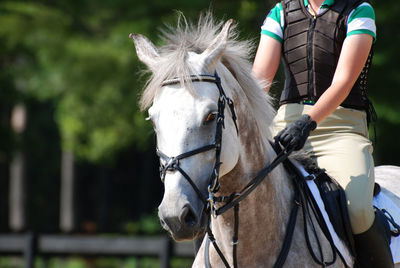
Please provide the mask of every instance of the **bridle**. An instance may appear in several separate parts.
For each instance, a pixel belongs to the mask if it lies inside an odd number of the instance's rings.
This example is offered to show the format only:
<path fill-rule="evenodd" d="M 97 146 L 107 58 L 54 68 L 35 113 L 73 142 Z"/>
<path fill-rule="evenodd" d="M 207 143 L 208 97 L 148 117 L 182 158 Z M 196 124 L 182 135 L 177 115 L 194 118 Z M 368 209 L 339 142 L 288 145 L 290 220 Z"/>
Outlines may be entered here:
<path fill-rule="evenodd" d="M 167 171 L 179 171 L 191 185 L 202 202 L 206 205 L 210 202 L 210 196 L 219 190 L 219 176 L 221 147 L 222 139 L 222 130 L 225 126 L 224 122 L 225 118 L 224 113 L 226 102 L 230 109 L 232 118 L 236 128 L 237 134 L 239 134 L 236 120 L 237 120 L 233 102 L 229 97 L 227 97 L 222 87 L 220 78 L 215 71 L 215 75 L 192 75 L 187 78 L 194 82 L 208 82 L 215 83 L 219 91 L 218 107 L 218 111 L 216 119 L 216 129 L 214 142 L 212 144 L 206 145 L 184 153 L 174 157 L 169 157 L 157 148 L 156 154 L 163 160 L 165 164 L 160 162 L 160 176 L 162 181 L 164 182 L 165 176 Z M 212 172 L 208 181 L 208 189 L 209 197 L 205 197 L 187 173 L 180 167 L 179 162 L 182 159 L 201 153 L 212 150 L 215 149 L 215 163 Z M 174 79 L 167 80 L 162 83 L 162 86 L 173 85 L 180 83 L 181 79 L 179 78 L 172 78 Z"/>
<path fill-rule="evenodd" d="M 232 119 L 235 125 L 238 136 L 239 134 L 237 124 L 237 120 L 233 101 L 225 93 L 221 84 L 221 80 L 216 71 L 214 75 L 191 75 L 183 79 L 195 82 L 208 82 L 215 83 L 219 91 L 218 108 L 218 113 L 216 119 L 216 125 L 215 138 L 213 143 L 192 150 L 173 157 L 168 156 L 157 148 L 156 153 L 164 162 L 160 161 L 160 178 L 164 182 L 167 171 L 176 171 L 180 172 L 192 187 L 204 204 L 210 221 L 212 214 L 216 217 L 222 214 L 233 207 L 234 209 L 234 233 L 232 238 L 233 252 L 233 263 L 235 268 L 237 267 L 237 250 L 239 222 L 239 203 L 251 193 L 265 178 L 274 168 L 286 160 L 291 152 L 284 149 L 276 156 L 276 158 L 263 169 L 239 192 L 235 192 L 228 196 L 215 196 L 220 187 L 219 176 L 222 135 L 225 120 L 224 111 L 227 103 L 230 110 Z M 209 151 L 215 149 L 215 163 L 209 179 L 207 188 L 208 192 L 208 197 L 204 196 L 201 191 L 186 172 L 180 166 L 179 161 L 197 154 Z M 215 249 L 226 267 L 231 267 L 217 244 L 214 236 L 210 227 L 210 222 L 208 222 L 206 232 L 208 236 L 205 253 L 205 261 L 206 267 L 211 267 L 208 257 L 209 242 L 211 241 Z M 283 248 L 274 267 L 281 267 L 287 256 L 290 245 L 290 241 L 295 227 L 289 229 L 285 239 Z M 173 78 L 163 82 L 161 86 L 175 85 L 181 82 L 182 78 Z M 294 226 L 297 213 L 297 209 L 293 209 L 289 221 Z M 221 202 L 225 204 L 218 208 L 214 205 Z M 297 193 L 295 197 L 297 200 Z"/>

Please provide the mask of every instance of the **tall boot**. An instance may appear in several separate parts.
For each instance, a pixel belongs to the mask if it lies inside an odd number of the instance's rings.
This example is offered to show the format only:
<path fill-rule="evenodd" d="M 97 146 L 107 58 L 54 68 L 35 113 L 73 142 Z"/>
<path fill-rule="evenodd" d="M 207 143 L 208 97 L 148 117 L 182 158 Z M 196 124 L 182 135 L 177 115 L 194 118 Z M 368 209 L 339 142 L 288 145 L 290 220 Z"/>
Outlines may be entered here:
<path fill-rule="evenodd" d="M 355 267 L 360 268 L 393 268 L 394 266 L 393 260 L 390 248 L 391 233 L 389 224 L 386 218 L 381 211 L 377 209 L 375 214 L 375 218 L 372 226 L 365 232 L 354 236 L 355 247 L 356 253 L 356 260 Z"/>

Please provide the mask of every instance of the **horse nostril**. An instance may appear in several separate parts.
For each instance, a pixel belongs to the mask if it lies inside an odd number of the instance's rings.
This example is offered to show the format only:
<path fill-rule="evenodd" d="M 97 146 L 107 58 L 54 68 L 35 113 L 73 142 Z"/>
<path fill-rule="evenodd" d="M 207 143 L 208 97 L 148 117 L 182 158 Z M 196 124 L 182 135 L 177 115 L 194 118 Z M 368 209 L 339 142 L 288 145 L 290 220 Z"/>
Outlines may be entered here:
<path fill-rule="evenodd" d="M 180 218 L 182 224 L 186 225 L 187 227 L 191 227 L 196 225 L 198 221 L 197 217 L 191 208 L 192 207 L 186 206 L 185 206 L 182 211 Z"/>

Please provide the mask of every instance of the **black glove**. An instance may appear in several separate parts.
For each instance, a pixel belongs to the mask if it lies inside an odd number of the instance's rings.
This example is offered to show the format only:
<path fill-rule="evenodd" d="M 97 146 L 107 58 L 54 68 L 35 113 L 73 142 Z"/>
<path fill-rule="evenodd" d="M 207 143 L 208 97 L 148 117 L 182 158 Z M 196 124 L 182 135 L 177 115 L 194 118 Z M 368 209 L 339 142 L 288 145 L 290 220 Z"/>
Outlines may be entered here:
<path fill-rule="evenodd" d="M 310 131 L 314 130 L 317 125 L 315 121 L 311 120 L 310 116 L 304 113 L 300 118 L 286 126 L 283 130 L 279 132 L 275 138 L 275 140 L 280 142 L 288 151 L 295 150 L 300 150 L 304 145 L 309 135 Z"/>

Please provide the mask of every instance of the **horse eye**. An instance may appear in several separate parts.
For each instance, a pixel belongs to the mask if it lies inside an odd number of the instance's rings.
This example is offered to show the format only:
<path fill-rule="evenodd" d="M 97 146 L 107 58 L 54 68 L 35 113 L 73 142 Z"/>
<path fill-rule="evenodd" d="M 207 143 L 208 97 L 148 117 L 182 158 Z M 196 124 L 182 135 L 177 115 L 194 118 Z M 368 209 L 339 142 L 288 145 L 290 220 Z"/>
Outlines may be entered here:
<path fill-rule="evenodd" d="M 204 121 L 205 124 L 209 123 L 215 120 L 217 116 L 217 112 L 212 112 L 208 114 Z"/>

